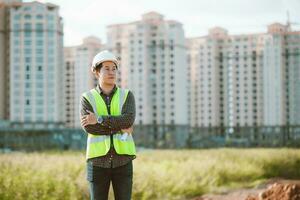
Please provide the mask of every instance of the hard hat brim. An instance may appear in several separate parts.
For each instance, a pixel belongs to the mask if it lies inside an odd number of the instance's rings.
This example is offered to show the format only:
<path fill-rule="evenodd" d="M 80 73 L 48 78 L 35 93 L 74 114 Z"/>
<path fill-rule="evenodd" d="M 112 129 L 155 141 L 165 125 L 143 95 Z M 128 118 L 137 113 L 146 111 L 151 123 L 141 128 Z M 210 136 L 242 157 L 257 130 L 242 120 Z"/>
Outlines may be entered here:
<path fill-rule="evenodd" d="M 95 68 L 100 64 L 104 62 L 110 61 L 114 63 L 118 69 L 118 61 L 109 59 L 104 60 L 100 61 L 95 64 L 93 64 L 95 65 L 91 67 Z"/>

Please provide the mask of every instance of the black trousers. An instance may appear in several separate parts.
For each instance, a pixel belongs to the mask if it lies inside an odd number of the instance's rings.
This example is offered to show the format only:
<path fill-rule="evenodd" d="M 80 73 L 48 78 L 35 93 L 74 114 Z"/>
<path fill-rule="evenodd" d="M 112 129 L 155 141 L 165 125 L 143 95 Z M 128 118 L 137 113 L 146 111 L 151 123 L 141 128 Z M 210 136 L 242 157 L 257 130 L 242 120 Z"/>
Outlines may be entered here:
<path fill-rule="evenodd" d="M 115 199 L 116 200 L 131 200 L 132 187 L 133 169 L 132 160 L 127 164 L 119 167 L 113 168 L 104 168 L 93 166 L 91 162 L 87 162 L 87 180 L 89 181 L 90 191 L 91 200 L 107 200 L 109 191 L 110 183 L 112 183 Z"/>

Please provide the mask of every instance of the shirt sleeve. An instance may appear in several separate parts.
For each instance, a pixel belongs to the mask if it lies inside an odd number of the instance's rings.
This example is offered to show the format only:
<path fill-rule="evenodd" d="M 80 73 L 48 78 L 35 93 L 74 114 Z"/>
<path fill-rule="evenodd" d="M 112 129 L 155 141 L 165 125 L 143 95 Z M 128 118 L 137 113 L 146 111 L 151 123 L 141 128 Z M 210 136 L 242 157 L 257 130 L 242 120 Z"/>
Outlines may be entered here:
<path fill-rule="evenodd" d="M 135 103 L 135 99 L 133 93 L 130 91 L 129 91 L 125 102 L 122 108 L 121 115 L 117 116 L 110 116 L 106 117 L 103 121 L 103 124 L 111 128 L 113 132 L 120 131 L 121 129 L 125 129 L 130 127 L 134 124 L 136 112 Z"/>
<path fill-rule="evenodd" d="M 84 126 L 81 125 L 81 126 L 85 132 L 90 133 L 96 135 L 108 135 L 112 134 L 112 130 L 110 129 L 108 125 L 104 124 L 104 121 L 101 124 L 97 123 L 92 125 L 88 125 L 84 127 Z M 81 97 L 80 110 L 80 119 L 83 115 L 87 115 L 90 114 L 86 111 L 88 110 L 92 112 L 94 112 L 92 107 L 88 100 L 83 96 Z M 104 120 L 108 117 L 103 117 Z"/>

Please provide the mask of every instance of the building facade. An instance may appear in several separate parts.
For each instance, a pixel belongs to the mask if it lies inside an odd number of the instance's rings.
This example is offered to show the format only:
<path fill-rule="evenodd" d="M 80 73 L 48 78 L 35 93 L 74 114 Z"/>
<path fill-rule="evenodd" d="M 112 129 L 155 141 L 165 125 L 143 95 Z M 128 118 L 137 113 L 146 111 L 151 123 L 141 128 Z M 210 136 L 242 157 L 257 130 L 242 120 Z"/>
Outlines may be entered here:
<path fill-rule="evenodd" d="M 158 125 L 187 125 L 187 77 L 188 69 L 186 61 L 186 52 L 184 40 L 184 32 L 181 23 L 173 20 L 165 20 L 163 15 L 155 12 L 151 12 L 143 15 L 142 20 L 126 24 L 119 24 L 108 26 L 107 43 L 107 47 L 119 56 L 121 65 L 119 75 L 119 82 L 121 86 L 131 89 L 135 96 L 137 109 L 136 123 L 142 125 L 147 125 L 151 124 Z"/>
<path fill-rule="evenodd" d="M 64 47 L 65 57 L 65 67 L 66 71 L 65 76 L 65 90 L 66 100 L 65 105 L 66 113 L 65 111 L 66 123 L 67 128 L 81 128 L 80 123 L 79 108 L 81 95 L 82 93 L 95 87 L 97 83 L 97 81 L 91 71 L 91 66 L 93 58 L 103 47 L 100 39 L 96 37 L 91 36 L 83 39 L 83 43 L 81 45 L 72 47 Z"/>
<path fill-rule="evenodd" d="M 5 57 L 1 64 L 1 68 L 4 72 L 4 78 L 5 82 L 4 86 L 6 103 L 4 103 L 5 107 L 3 118 L 9 120 L 13 123 L 34 128 L 51 127 L 59 126 L 64 123 L 63 102 L 64 100 L 62 87 L 63 83 L 63 26 L 62 19 L 59 15 L 59 7 L 53 4 L 36 2 L 24 3 L 20 1 L 7 1 L 1 4 L 1 15 L 4 16 L 1 20 L 2 29 L 1 34 L 5 41 L 1 56 Z M 3 113 L 3 107 L 1 111 Z"/>
<path fill-rule="evenodd" d="M 120 66 L 118 83 L 123 87 L 131 90 L 135 96 L 136 110 L 135 130 L 139 135 L 136 139 L 137 144 L 144 145 L 146 140 L 148 145 L 155 147 L 172 146 L 176 147 L 185 146 L 185 142 L 188 135 L 188 67 L 186 57 L 186 52 L 184 31 L 181 23 L 173 20 L 167 20 L 160 13 L 154 12 L 150 12 L 142 15 L 142 20 L 124 24 L 115 24 L 107 27 L 107 48 L 115 53 L 120 59 Z"/>
<path fill-rule="evenodd" d="M 269 26 L 266 33 L 259 34 L 229 35 L 227 30 L 217 27 L 210 29 L 208 36 L 187 39 L 188 57 L 191 72 L 190 73 L 191 85 L 190 90 L 190 117 L 191 127 L 201 128 L 203 132 L 210 131 L 222 135 L 230 133 L 239 132 L 242 128 L 247 132 L 254 133 L 261 129 L 267 132 L 277 132 L 289 125 L 300 125 L 299 106 L 300 100 L 299 95 L 300 67 L 299 63 L 300 37 L 300 31 L 292 31 L 289 26 L 276 23 Z"/>

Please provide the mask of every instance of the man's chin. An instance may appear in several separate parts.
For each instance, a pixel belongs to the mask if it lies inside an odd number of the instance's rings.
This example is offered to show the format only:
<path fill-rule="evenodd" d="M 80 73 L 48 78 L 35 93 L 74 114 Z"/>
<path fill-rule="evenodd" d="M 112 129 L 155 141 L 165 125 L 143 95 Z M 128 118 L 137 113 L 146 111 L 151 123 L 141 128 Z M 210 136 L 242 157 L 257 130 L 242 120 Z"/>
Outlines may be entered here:
<path fill-rule="evenodd" d="M 114 85 L 115 83 L 115 81 L 113 80 L 106 82 L 111 85 Z"/>

